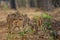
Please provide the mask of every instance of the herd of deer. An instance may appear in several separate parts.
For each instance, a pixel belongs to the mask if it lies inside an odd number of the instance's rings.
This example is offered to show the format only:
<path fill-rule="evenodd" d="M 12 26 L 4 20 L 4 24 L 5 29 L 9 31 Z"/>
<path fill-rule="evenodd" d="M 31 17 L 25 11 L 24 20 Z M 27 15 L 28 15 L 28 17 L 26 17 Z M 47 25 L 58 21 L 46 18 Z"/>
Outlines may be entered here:
<path fill-rule="evenodd" d="M 31 26 L 32 29 L 36 29 L 36 32 L 38 30 L 38 26 L 40 26 L 42 21 L 41 18 L 40 18 L 35 25 L 34 20 L 33 18 L 32 20 L 26 15 L 28 14 L 24 14 L 24 15 L 17 12 L 14 14 L 9 14 L 7 17 L 7 21 L 9 32 L 10 34 L 12 30 L 15 30 L 16 26 L 20 31 L 20 27 L 24 28 L 26 25 Z"/>
<path fill-rule="evenodd" d="M 27 14 L 22 14 L 17 12 L 14 14 L 9 14 L 7 17 L 7 22 L 9 31 L 7 32 L 12 33 L 12 31 L 15 31 L 15 28 L 18 28 L 20 32 L 22 26 L 22 28 L 26 27 L 27 24 L 29 28 L 30 25 L 31 29 L 35 29 L 35 33 L 38 33 L 38 27 L 40 27 L 41 26 L 43 21 L 44 21 L 41 17 L 38 19 L 36 23 L 35 24 L 34 18 L 30 19 Z"/>

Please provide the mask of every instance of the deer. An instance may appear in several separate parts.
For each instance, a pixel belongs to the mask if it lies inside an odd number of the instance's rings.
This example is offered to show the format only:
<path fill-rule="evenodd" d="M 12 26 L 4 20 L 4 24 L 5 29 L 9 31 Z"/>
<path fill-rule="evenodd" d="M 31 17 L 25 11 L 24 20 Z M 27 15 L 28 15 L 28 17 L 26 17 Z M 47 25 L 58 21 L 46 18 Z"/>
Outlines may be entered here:
<path fill-rule="evenodd" d="M 12 29 L 14 30 L 16 27 L 20 29 L 20 26 L 24 26 L 23 25 L 23 16 L 21 15 L 17 12 L 14 14 L 9 14 L 7 17 L 7 21 L 9 32 L 10 34 Z M 21 23 L 18 23 L 19 22 Z M 18 24 L 19 24 L 19 25 L 18 26 Z M 22 25 L 20 25 L 20 24 L 21 24 Z"/>

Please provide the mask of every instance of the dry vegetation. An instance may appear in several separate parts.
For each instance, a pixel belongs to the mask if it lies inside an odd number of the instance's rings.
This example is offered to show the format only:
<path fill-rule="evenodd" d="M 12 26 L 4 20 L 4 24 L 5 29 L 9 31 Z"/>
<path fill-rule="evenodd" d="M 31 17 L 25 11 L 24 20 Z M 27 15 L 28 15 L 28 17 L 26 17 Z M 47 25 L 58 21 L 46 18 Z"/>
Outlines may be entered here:
<path fill-rule="evenodd" d="M 15 34 L 9 34 L 8 31 L 8 26 L 6 22 L 7 22 L 6 17 L 7 19 L 8 14 L 13 13 L 17 12 L 15 11 L 17 10 L 0 10 L 0 40 L 50 40 L 54 40 L 52 36 L 50 39 L 48 38 L 50 37 L 48 32 L 50 31 L 48 30 L 45 32 L 41 30 L 38 31 L 38 34 L 34 34 L 34 31 L 30 30 L 32 32 L 28 32 L 30 33 L 24 35 L 23 36 L 24 33 L 22 31 L 22 34 L 20 32 L 20 34 L 19 33 L 15 32 Z M 27 14 L 30 19 L 34 18 L 32 17 L 35 16 L 40 16 L 45 13 L 47 13 L 43 11 L 36 9 L 38 10 L 34 9 L 29 9 L 31 8 L 27 9 L 20 9 L 19 12 L 25 14 Z M 60 8 L 58 11 L 58 8 L 56 12 L 56 10 L 51 12 L 47 12 L 52 16 L 53 16 L 53 20 L 54 19 L 58 19 L 58 22 L 60 19 L 59 17 L 60 17 L 60 16 L 59 16 L 58 16 L 60 12 L 60 10 L 59 12 Z M 59 28 L 56 26 L 54 26 L 53 29 L 57 30 Z M 56 18 L 56 13 L 58 17 Z M 19 35 L 21 34 L 23 37 Z M 28 29 L 27 26 L 26 29 Z M 41 27 L 40 29 L 42 29 Z M 57 24 L 58 26 L 58 23 Z M 59 25 L 59 27 L 60 27 L 60 26 Z M 59 35 L 59 37 L 60 37 L 60 36 Z M 60 40 L 60 39 L 59 38 L 59 40 Z M 59 24 L 60 24 L 60 23 L 59 23 Z"/>

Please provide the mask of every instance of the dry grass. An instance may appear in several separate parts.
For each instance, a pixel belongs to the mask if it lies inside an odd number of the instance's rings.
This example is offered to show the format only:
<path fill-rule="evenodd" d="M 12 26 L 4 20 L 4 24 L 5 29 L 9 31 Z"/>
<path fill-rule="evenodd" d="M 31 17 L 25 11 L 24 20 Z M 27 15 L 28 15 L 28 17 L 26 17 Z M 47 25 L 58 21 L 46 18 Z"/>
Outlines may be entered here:
<path fill-rule="evenodd" d="M 19 12 L 25 14 L 25 13 L 30 17 L 28 18 L 33 18 L 33 16 L 37 16 L 35 15 L 39 16 L 44 13 L 46 13 L 42 11 L 37 9 L 32 9 L 28 8 L 30 9 L 26 9 L 22 8 L 24 9 L 19 9 Z M 15 10 L 0 10 L 0 21 L 6 21 L 7 16 L 11 11 L 11 13 L 15 13 L 17 11 Z M 2 26 L 4 27 L 0 26 L 0 40 L 7 40 L 7 39 L 8 32 L 7 29 L 8 31 L 7 26 Z M 22 37 L 18 36 L 18 34 L 14 34 L 16 35 L 11 35 L 15 37 L 12 39 L 9 40 L 25 40 L 20 38 Z M 31 40 L 37 40 L 39 38 L 34 36 L 35 35 L 32 36 L 31 34 L 31 37 L 26 38 L 26 40 L 30 40 L 28 39 L 31 38 Z M 58 12 L 55 10 L 53 12 L 49 12 L 52 16 L 55 15 L 57 14 L 54 14 Z M 48 39 L 41 38 L 38 40 L 46 40 Z M 60 9 L 59 8 L 59 10 L 60 10 Z M 24 37 L 23 36 L 23 38 L 24 38 Z M 34 37 L 34 38 L 33 39 L 33 37 Z"/>

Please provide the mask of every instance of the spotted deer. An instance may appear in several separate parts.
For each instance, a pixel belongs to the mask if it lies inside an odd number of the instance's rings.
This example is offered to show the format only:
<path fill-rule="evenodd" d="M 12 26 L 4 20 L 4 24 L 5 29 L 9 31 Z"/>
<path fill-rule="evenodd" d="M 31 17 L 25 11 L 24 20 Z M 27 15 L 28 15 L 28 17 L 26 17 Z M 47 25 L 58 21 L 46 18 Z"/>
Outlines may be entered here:
<path fill-rule="evenodd" d="M 17 12 L 14 14 L 9 14 L 7 17 L 7 21 L 9 32 L 10 34 L 11 32 L 11 31 L 15 30 L 16 26 L 20 31 L 20 26 L 23 26 L 23 16 Z"/>

